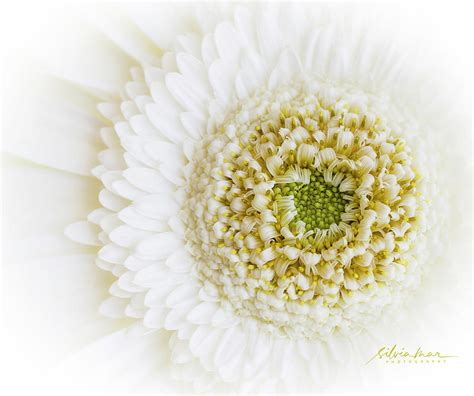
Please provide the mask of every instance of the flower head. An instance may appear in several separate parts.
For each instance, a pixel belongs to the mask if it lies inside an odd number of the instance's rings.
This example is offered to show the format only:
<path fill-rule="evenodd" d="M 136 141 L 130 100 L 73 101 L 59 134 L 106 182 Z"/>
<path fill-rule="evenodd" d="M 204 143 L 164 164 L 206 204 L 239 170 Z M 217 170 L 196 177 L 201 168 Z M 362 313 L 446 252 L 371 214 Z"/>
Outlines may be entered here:
<path fill-rule="evenodd" d="M 422 193 L 424 183 L 417 174 L 412 151 L 405 143 L 403 130 L 391 128 L 384 114 L 378 114 L 379 100 L 352 89 L 312 80 L 294 82 L 240 101 L 236 109 L 197 144 L 187 167 L 186 200 L 183 206 L 182 219 L 187 231 L 185 235 L 201 281 L 214 285 L 221 301 L 227 303 L 241 320 L 252 318 L 270 331 L 293 337 L 323 337 L 339 329 L 345 330 L 364 325 L 392 301 L 392 297 L 405 289 L 416 270 L 409 246 L 424 229 L 425 200 Z"/>
<path fill-rule="evenodd" d="M 418 285 L 427 257 L 427 232 L 437 233 L 440 214 L 430 204 L 436 181 L 431 168 L 435 158 L 427 155 L 431 142 L 425 138 L 427 125 L 418 124 L 394 96 L 400 92 L 391 84 L 398 72 L 393 57 L 381 60 L 356 40 L 338 41 L 336 32 L 345 30 L 341 24 L 315 26 L 306 19 L 299 30 L 296 16 L 279 19 L 278 8 L 262 9 L 237 8 L 229 21 L 217 23 L 203 33 L 178 36 L 174 49 L 163 54 L 158 65 L 143 64 L 134 69 L 121 101 L 99 104 L 101 113 L 112 122 L 100 132 L 107 149 L 98 156 L 101 164 L 92 171 L 104 184 L 99 199 L 102 207 L 90 214 L 88 229 L 96 231 L 101 244 L 96 263 L 117 278 L 100 310 L 108 316 L 136 318 L 147 328 L 172 330 L 172 358 L 184 377 L 208 378 L 254 385 L 265 377 L 290 388 L 304 373 L 318 382 L 324 377 L 319 360 L 324 350 L 370 326 Z M 81 234 L 83 223 L 69 227 L 69 235 Z M 200 375 L 190 376 L 191 367 L 199 367 Z"/>

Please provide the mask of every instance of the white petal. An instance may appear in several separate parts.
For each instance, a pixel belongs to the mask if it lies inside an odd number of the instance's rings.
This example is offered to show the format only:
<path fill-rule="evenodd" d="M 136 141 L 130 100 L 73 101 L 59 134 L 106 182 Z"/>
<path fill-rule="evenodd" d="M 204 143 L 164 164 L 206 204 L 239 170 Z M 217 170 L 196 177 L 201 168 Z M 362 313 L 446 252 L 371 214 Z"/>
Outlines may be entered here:
<path fill-rule="evenodd" d="M 201 38 L 199 34 L 195 33 L 187 33 L 185 34 L 180 34 L 177 38 L 177 40 L 181 46 L 185 54 L 191 55 L 195 57 L 200 57 L 200 46 Z"/>
<path fill-rule="evenodd" d="M 172 347 L 171 359 L 173 363 L 178 364 L 182 364 L 187 363 L 193 360 L 195 358 L 194 357 L 189 348 L 185 342 L 178 342 L 177 344 Z"/>
<path fill-rule="evenodd" d="M 118 227 L 111 232 L 109 236 L 111 241 L 115 242 L 117 245 L 125 247 L 132 247 L 136 245 L 148 237 L 153 234 L 147 231 L 137 229 L 126 225 L 123 225 Z"/>
<path fill-rule="evenodd" d="M 198 300 L 198 292 L 199 288 L 197 285 L 186 282 L 178 287 L 169 294 L 166 300 L 166 305 L 171 308 L 178 306 L 184 303 L 187 304 L 194 302 L 196 304 Z"/>
<path fill-rule="evenodd" d="M 129 206 L 118 213 L 118 218 L 128 225 L 135 228 L 143 230 L 150 231 L 160 232 L 168 230 L 168 225 L 164 222 L 159 220 L 151 219 L 138 213 L 133 207 Z"/>
<path fill-rule="evenodd" d="M 125 312 L 128 317 L 130 317 L 140 319 L 144 318 L 145 315 L 147 311 L 147 309 L 144 305 L 144 299 L 145 293 L 143 292 L 138 292 L 140 293 L 135 293 L 131 298 L 129 303 L 126 308 Z"/>
<path fill-rule="evenodd" d="M 207 324 L 211 323 L 213 315 L 214 315 L 218 307 L 217 303 L 209 302 L 202 302 L 191 310 L 186 318 L 192 323 L 197 324 Z"/>
<path fill-rule="evenodd" d="M 98 208 L 89 213 L 88 217 L 87 215 L 87 220 L 92 223 L 97 224 L 99 224 L 101 219 L 105 216 L 109 215 L 112 213 L 110 211 L 104 208 Z"/>
<path fill-rule="evenodd" d="M 168 330 L 175 330 L 187 324 L 186 316 L 192 306 L 193 305 L 184 305 L 177 308 L 173 308 L 168 314 L 165 321 L 165 328 Z"/>
<path fill-rule="evenodd" d="M 264 364 L 272 350 L 273 344 L 273 337 L 270 337 L 262 331 L 258 331 L 258 332 L 255 338 L 255 342 L 253 346 L 255 352 L 252 357 L 255 369 L 257 370 Z"/>
<path fill-rule="evenodd" d="M 189 348 L 193 355 L 198 357 L 202 356 L 207 357 L 211 355 L 217 343 L 218 337 L 217 330 L 209 326 L 198 326 L 192 335 L 189 341 Z"/>
<path fill-rule="evenodd" d="M 99 229 L 96 225 L 86 221 L 82 221 L 71 224 L 64 230 L 66 236 L 71 239 L 77 242 L 87 245 L 91 245 L 96 246 L 100 245 L 98 238 Z"/>
<path fill-rule="evenodd" d="M 167 50 L 171 48 L 176 39 L 177 35 L 184 33 L 189 31 L 189 26 L 196 22 L 192 11 L 190 12 L 190 4 L 168 3 L 157 4 L 147 3 L 140 4 L 139 8 L 131 3 L 122 5 L 126 8 L 126 12 L 132 19 L 134 24 L 151 39 L 160 50 Z"/>
<path fill-rule="evenodd" d="M 115 212 L 119 211 L 128 205 L 128 201 L 123 198 L 118 196 L 114 194 L 108 190 L 104 189 L 103 188 L 99 194 L 99 201 L 105 208 L 110 209 L 110 210 Z"/>
<path fill-rule="evenodd" d="M 220 308 L 216 310 L 212 319 L 212 325 L 221 328 L 229 328 L 234 326 L 238 324 L 239 323 L 239 319 L 236 315 L 231 312 L 228 311 L 221 308 Z"/>
<path fill-rule="evenodd" d="M 215 44 L 213 35 L 209 34 L 208 34 L 203 38 L 201 51 L 202 55 L 202 58 L 206 65 L 211 65 L 218 57 L 217 49 Z"/>
<path fill-rule="evenodd" d="M 215 36 L 216 48 L 220 58 L 227 60 L 235 61 L 239 54 L 239 50 L 241 46 L 241 40 L 240 36 L 232 24 L 232 23 L 226 21 L 219 24 L 216 28 L 215 32 Z"/>
<path fill-rule="evenodd" d="M 129 298 L 134 294 L 130 292 L 123 289 L 118 285 L 118 281 L 116 281 L 110 286 L 109 291 L 109 293 L 113 296 L 124 299 L 127 299 Z M 127 305 L 128 307 L 128 302 Z M 125 315 L 125 310 L 124 313 Z"/>
<path fill-rule="evenodd" d="M 178 205 L 170 196 L 163 194 L 159 195 L 148 195 L 140 198 L 134 202 L 132 207 L 140 214 L 147 217 L 154 219 L 161 220 L 167 220 L 171 216 L 175 215 L 179 209 Z"/>
<path fill-rule="evenodd" d="M 138 270 L 135 276 L 135 283 L 145 287 L 149 287 L 152 288 L 164 283 L 169 280 L 172 285 L 175 286 L 171 281 L 173 280 L 168 277 L 169 273 L 166 268 L 161 261 L 144 261 L 147 263 L 152 263 Z"/>
<path fill-rule="evenodd" d="M 189 271 L 193 264 L 192 259 L 186 250 L 180 250 L 176 252 L 169 256 L 166 261 L 166 265 L 174 272 L 182 273 Z"/>
<path fill-rule="evenodd" d="M 136 250 L 139 255 L 145 258 L 156 260 L 164 259 L 174 252 L 182 246 L 182 241 L 178 239 L 174 233 L 170 232 L 162 232 L 154 235 L 138 243 Z"/>
<path fill-rule="evenodd" d="M 208 96 L 210 87 L 208 83 L 207 77 L 206 70 L 202 62 L 192 55 L 188 53 L 179 53 L 176 58 L 178 67 L 181 74 L 186 77 L 189 82 L 196 86 L 196 89 L 201 92 Z"/>
<path fill-rule="evenodd" d="M 295 78 L 295 76 L 302 76 L 302 69 L 300 63 L 300 61 L 297 56 L 291 48 L 286 48 L 280 55 L 277 63 L 270 76 L 268 85 L 270 89 L 276 89 L 279 85 L 283 85 L 288 83 Z"/>
<path fill-rule="evenodd" d="M 133 135 L 128 135 L 121 138 L 121 142 L 123 147 L 126 151 L 124 155 L 124 158 L 127 163 L 128 167 L 142 167 L 144 166 L 153 167 L 156 165 L 154 160 L 148 156 L 144 150 L 144 147 L 147 141 L 150 141 L 151 138 L 144 138 L 139 136 Z"/>
<path fill-rule="evenodd" d="M 117 265 L 100 259 L 96 257 L 95 262 L 98 268 L 102 269 L 102 270 L 111 272 L 114 271 L 114 270 Z"/>
<path fill-rule="evenodd" d="M 115 188 L 114 190 L 113 184 L 114 182 L 119 180 L 123 180 L 122 173 L 122 171 L 109 171 L 107 170 L 100 175 L 100 179 L 106 188 L 110 191 L 114 193 L 116 193 Z"/>
<path fill-rule="evenodd" d="M 153 141 L 145 144 L 144 149 L 147 155 L 154 160 L 159 163 L 169 163 L 169 165 L 174 165 L 178 167 L 182 167 L 184 163 L 184 158 L 182 153 L 178 146 L 172 143 L 167 142 L 163 141 Z"/>
<path fill-rule="evenodd" d="M 258 45 L 257 40 L 255 29 L 256 25 L 254 22 L 254 15 L 248 7 L 238 6 L 234 14 L 235 25 L 239 32 L 243 43 L 243 48 L 251 50 L 256 50 Z"/>
<path fill-rule="evenodd" d="M 96 27 L 91 23 L 83 23 L 75 12 L 69 15 L 62 13 L 61 18 L 55 18 L 56 22 L 49 24 L 48 29 L 44 29 L 39 36 L 42 38 L 41 43 L 47 50 L 37 48 L 33 58 L 37 58 L 37 62 L 45 67 L 45 74 L 58 76 L 65 81 L 69 81 L 79 86 L 86 87 L 91 91 L 113 93 L 117 93 L 118 89 L 123 86 L 129 78 L 129 70 L 134 64 L 134 60 L 108 38 Z M 109 65 L 116 65 L 113 69 Z"/>
<path fill-rule="evenodd" d="M 114 296 L 110 297 L 101 304 L 99 310 L 102 315 L 112 318 L 121 318 L 125 317 L 125 310 L 128 303 L 128 299 L 119 298 Z"/>
<path fill-rule="evenodd" d="M 164 137 L 150 122 L 146 116 L 140 114 L 132 117 L 129 121 L 131 126 L 136 134 L 141 137 L 161 138 Z"/>
<path fill-rule="evenodd" d="M 162 63 L 161 65 L 164 71 L 167 72 L 173 72 L 177 71 L 176 56 L 174 51 L 169 51 L 164 53 L 161 59 Z"/>
<path fill-rule="evenodd" d="M 136 187 L 142 190 L 153 194 L 167 192 L 171 190 L 172 186 L 167 180 L 156 171 L 146 168 L 129 168 L 123 172 L 123 176 L 132 184 Z"/>
<path fill-rule="evenodd" d="M 135 273 L 132 271 L 128 271 L 119 277 L 118 281 L 118 286 L 123 290 L 133 293 L 138 293 L 146 290 L 145 288 L 140 286 L 135 283 L 134 284 Z"/>
<path fill-rule="evenodd" d="M 228 106 L 232 99 L 234 91 L 234 87 L 235 75 L 237 71 L 236 63 L 220 59 L 212 63 L 212 64 L 209 68 L 208 74 L 209 80 L 213 88 L 216 97 L 223 106 Z"/>
<path fill-rule="evenodd" d="M 140 114 L 139 110 L 136 105 L 133 101 L 125 101 L 120 104 L 120 108 L 122 113 L 125 118 L 125 119 L 129 120 L 134 116 Z"/>
<path fill-rule="evenodd" d="M 317 55 L 318 47 L 318 41 L 321 29 L 317 27 L 311 31 L 311 33 L 306 36 L 306 41 L 305 46 L 306 50 L 303 56 L 302 55 L 304 68 L 309 73 L 312 69 L 313 61 Z"/>
<path fill-rule="evenodd" d="M 224 364 L 228 361 L 240 350 L 245 346 L 245 338 L 243 332 L 239 326 L 235 326 L 226 330 L 224 334 L 221 338 L 214 357 L 215 363 L 218 367 Z"/>
<path fill-rule="evenodd" d="M 195 325 L 192 324 L 188 322 L 182 324 L 177 333 L 178 338 L 182 340 L 189 340 L 195 329 Z"/>
<path fill-rule="evenodd" d="M 133 255 L 129 255 L 125 260 L 123 264 L 126 268 L 132 271 L 139 271 L 149 266 L 154 265 L 159 263 L 155 261 L 144 260 L 137 257 Z"/>
<path fill-rule="evenodd" d="M 111 214 L 103 217 L 100 222 L 99 224 L 103 231 L 108 234 L 114 230 L 116 228 L 122 225 L 122 223 L 119 219 L 116 213 Z"/>
<path fill-rule="evenodd" d="M 120 105 L 116 103 L 106 102 L 102 102 L 97 105 L 97 108 L 100 113 L 106 118 L 114 123 L 114 124 L 123 121 L 123 116 L 121 112 Z"/>
<path fill-rule="evenodd" d="M 187 81 L 185 77 L 178 73 L 170 73 L 166 75 L 166 83 L 170 92 L 174 98 L 181 106 L 185 110 L 193 112 L 197 114 L 202 114 L 205 110 L 208 99 L 208 95 L 205 91 L 199 90 L 199 87 L 193 86 L 192 82 Z"/>
<path fill-rule="evenodd" d="M 120 170 L 126 168 L 126 165 L 123 158 L 123 151 L 120 149 L 109 149 L 99 152 L 99 158 L 100 162 L 109 170 Z"/>
<path fill-rule="evenodd" d="M 118 180 L 112 183 L 112 188 L 119 196 L 131 201 L 136 200 L 146 195 L 144 191 L 137 188 L 127 181 L 122 179 L 123 180 Z"/>
<path fill-rule="evenodd" d="M 138 96 L 140 96 L 147 95 L 149 92 L 146 84 L 140 81 L 130 81 L 125 84 L 125 88 L 126 92 L 130 99 L 134 99 Z M 124 103 L 126 102 L 121 102 Z"/>
<path fill-rule="evenodd" d="M 225 365 L 221 366 L 218 371 L 224 381 L 235 381 L 239 379 L 241 375 L 241 371 L 243 367 L 244 357 L 246 356 L 246 352 L 245 347 L 237 350 L 233 356 L 227 361 Z"/>
<path fill-rule="evenodd" d="M 257 25 L 257 34 L 260 52 L 270 65 L 272 64 L 280 52 L 281 42 L 281 36 L 278 23 L 279 15 L 278 16 L 279 11 L 274 7 L 267 7 L 263 13 Z"/>
<path fill-rule="evenodd" d="M 10 153 L 35 163 L 81 175 L 90 176 L 90 170 L 97 164 L 97 155 L 102 147 L 97 131 L 102 125 L 88 113 L 83 110 L 88 108 L 86 103 L 81 103 L 81 98 L 78 92 L 64 92 L 58 96 L 56 84 L 50 82 L 47 86 L 37 75 L 36 80 L 20 82 L 28 86 L 22 87 L 19 82 L 14 81 L 8 100 L 4 104 L 4 124 L 5 133 L 2 140 L 2 147 L 5 152 Z M 48 91 L 47 97 L 43 94 Z"/>
<path fill-rule="evenodd" d="M 135 103 L 137 107 L 142 114 L 146 114 L 146 106 L 151 103 L 153 103 L 151 96 L 147 95 L 143 96 L 137 96 L 135 99 Z"/>
<path fill-rule="evenodd" d="M 182 220 L 180 219 L 179 214 L 178 216 L 174 216 L 169 219 L 167 223 L 171 230 L 177 234 L 180 238 L 184 239 L 186 230 L 186 227 Z"/>
<path fill-rule="evenodd" d="M 171 283 L 167 283 L 169 284 L 164 284 L 159 287 L 155 287 L 147 292 L 145 298 L 145 305 L 148 307 L 166 307 L 166 298 L 177 286 Z M 136 277 L 136 283 L 139 283 L 139 281 Z M 144 284 L 141 281 L 140 284 Z"/>
<path fill-rule="evenodd" d="M 118 264 L 122 264 L 128 256 L 129 253 L 127 249 L 116 245 L 111 243 L 104 246 L 100 249 L 98 253 L 98 257 L 110 263 Z"/>
<path fill-rule="evenodd" d="M 172 142 L 180 142 L 186 135 L 186 134 L 179 120 L 179 113 L 183 110 L 179 104 L 174 99 L 170 93 L 164 82 L 154 82 L 151 86 L 152 95 L 155 102 L 146 106 L 146 113 L 153 125 L 165 136 Z"/>
<path fill-rule="evenodd" d="M 152 308 L 147 311 L 144 318 L 144 324 L 146 327 L 153 328 L 162 328 L 164 325 L 165 318 L 168 311 L 166 308 L 162 307 L 155 307 L 157 308 Z"/>
<path fill-rule="evenodd" d="M 121 121 L 123 122 L 118 122 L 114 124 L 114 129 L 119 139 L 121 139 L 127 136 L 135 136 L 135 134 L 128 122 L 125 122 Z"/>
<path fill-rule="evenodd" d="M 195 139 L 199 139 L 204 134 L 205 130 L 205 123 L 204 118 L 198 116 L 194 113 L 190 112 L 184 112 L 180 114 L 180 119 L 184 127 L 188 133 L 191 138 Z"/>
<path fill-rule="evenodd" d="M 159 166 L 159 170 L 162 175 L 169 181 L 177 186 L 183 186 L 185 182 L 183 175 L 182 167 L 177 167 L 176 164 L 166 163 L 164 163 Z"/>

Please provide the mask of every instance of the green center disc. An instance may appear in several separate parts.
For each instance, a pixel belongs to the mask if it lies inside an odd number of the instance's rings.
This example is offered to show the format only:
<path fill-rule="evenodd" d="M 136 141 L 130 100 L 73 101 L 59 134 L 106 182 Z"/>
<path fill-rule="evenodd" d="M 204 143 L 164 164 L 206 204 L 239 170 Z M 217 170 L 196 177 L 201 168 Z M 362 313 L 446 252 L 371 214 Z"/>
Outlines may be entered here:
<path fill-rule="evenodd" d="M 341 219 L 341 214 L 345 212 L 345 208 L 349 201 L 342 196 L 348 194 L 340 192 L 338 188 L 325 181 L 323 175 L 318 172 L 312 172 L 309 184 L 297 183 L 286 184 L 275 192 L 288 196 L 292 195 L 297 212 L 297 216 L 291 221 L 295 223 L 301 220 L 306 223 L 306 230 L 327 229 L 334 223 L 338 224 Z"/>

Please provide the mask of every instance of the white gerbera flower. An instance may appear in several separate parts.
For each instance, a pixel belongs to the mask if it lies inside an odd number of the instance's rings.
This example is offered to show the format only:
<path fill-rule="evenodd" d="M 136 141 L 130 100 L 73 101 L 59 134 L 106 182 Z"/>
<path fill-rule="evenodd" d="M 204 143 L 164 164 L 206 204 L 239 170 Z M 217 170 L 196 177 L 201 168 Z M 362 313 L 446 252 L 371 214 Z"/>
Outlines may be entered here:
<path fill-rule="evenodd" d="M 284 6 L 232 7 L 215 18 L 198 13 L 199 28 L 171 38 L 162 51 L 136 44 L 133 34 L 112 34 L 140 64 L 133 67 L 120 96 L 97 105 L 106 120 L 99 134 L 107 148 L 98 155 L 99 164 L 91 172 L 102 182 L 98 206 L 86 219 L 67 226 L 66 236 L 85 245 L 99 246 L 94 262 L 114 277 L 108 297 L 99 307 L 104 316 L 135 320 L 135 328 L 169 331 L 173 378 L 193 382 L 196 389 L 220 389 L 224 385 L 248 391 L 264 390 L 309 391 L 348 380 L 341 372 L 358 370 L 375 346 L 368 338 L 407 309 L 400 304 L 407 299 L 410 306 L 425 272 L 431 272 L 433 261 L 442 255 L 441 233 L 451 219 L 446 209 L 448 195 L 440 151 L 444 138 L 436 127 L 438 123 L 423 112 L 430 94 L 409 79 L 411 70 L 402 60 L 400 50 L 385 51 L 385 45 L 359 17 L 345 18 L 316 6 Z"/>

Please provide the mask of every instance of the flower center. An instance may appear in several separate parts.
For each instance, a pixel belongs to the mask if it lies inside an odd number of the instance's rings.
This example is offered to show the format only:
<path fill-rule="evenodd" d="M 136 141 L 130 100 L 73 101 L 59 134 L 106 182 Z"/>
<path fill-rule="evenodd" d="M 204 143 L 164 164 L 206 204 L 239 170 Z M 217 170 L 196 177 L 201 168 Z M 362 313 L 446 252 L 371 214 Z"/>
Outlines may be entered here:
<path fill-rule="evenodd" d="M 339 191 L 338 187 L 326 182 L 323 175 L 320 172 L 312 171 L 309 184 L 297 183 L 290 183 L 285 185 L 281 188 L 277 186 L 274 190 L 277 199 L 282 196 L 292 196 L 297 213 L 292 222 L 296 224 L 301 219 L 305 224 L 306 231 L 319 229 L 321 230 L 329 228 L 331 224 L 338 224 L 341 220 L 341 215 L 345 210 L 348 200 L 344 196 L 345 194 Z"/>
<path fill-rule="evenodd" d="M 251 100 L 243 102 L 223 119 L 210 135 L 195 148 L 189 174 L 186 207 L 183 216 L 187 228 L 188 248 L 197 262 L 197 274 L 213 295 L 221 295 L 223 304 L 242 316 L 266 323 L 270 330 L 297 337 L 323 337 L 337 329 L 346 329 L 364 323 L 368 316 L 375 317 L 390 300 L 385 297 L 405 287 L 404 280 L 411 270 L 411 241 L 415 239 L 423 223 L 422 194 L 411 150 L 399 130 L 392 130 L 382 113 L 378 116 L 381 105 L 377 99 L 341 88 L 302 83 L 273 92 L 265 92 Z"/>

